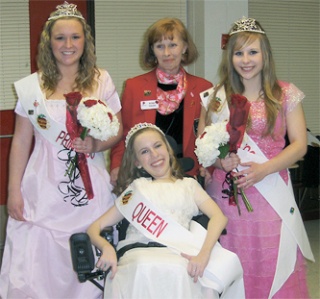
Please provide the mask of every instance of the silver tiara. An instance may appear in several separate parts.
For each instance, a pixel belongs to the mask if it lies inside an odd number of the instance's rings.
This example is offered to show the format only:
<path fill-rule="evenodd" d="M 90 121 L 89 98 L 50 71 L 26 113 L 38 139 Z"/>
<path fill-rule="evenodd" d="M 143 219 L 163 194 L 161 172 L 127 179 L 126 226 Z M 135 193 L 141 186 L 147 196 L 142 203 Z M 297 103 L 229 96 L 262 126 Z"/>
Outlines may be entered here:
<path fill-rule="evenodd" d="M 66 17 L 74 17 L 82 19 L 84 19 L 82 15 L 77 9 L 77 5 L 73 4 L 69 4 L 66 0 L 64 3 L 64 4 L 56 6 L 56 9 L 48 19 L 49 20 L 55 20 L 59 18 Z"/>
<path fill-rule="evenodd" d="M 160 128 L 153 124 L 144 122 L 146 123 L 141 123 L 137 124 L 133 127 L 131 128 L 126 137 L 125 142 L 125 147 L 127 147 L 129 142 L 129 141 L 134 134 L 138 131 L 145 128 L 152 128 L 157 130 L 164 135 L 163 131 Z"/>
<path fill-rule="evenodd" d="M 253 32 L 258 33 L 265 34 L 265 33 L 260 26 L 260 25 L 257 24 L 255 19 L 251 18 L 247 18 L 243 16 L 240 20 L 236 21 L 229 34 L 230 36 L 237 33 L 242 32 Z"/>

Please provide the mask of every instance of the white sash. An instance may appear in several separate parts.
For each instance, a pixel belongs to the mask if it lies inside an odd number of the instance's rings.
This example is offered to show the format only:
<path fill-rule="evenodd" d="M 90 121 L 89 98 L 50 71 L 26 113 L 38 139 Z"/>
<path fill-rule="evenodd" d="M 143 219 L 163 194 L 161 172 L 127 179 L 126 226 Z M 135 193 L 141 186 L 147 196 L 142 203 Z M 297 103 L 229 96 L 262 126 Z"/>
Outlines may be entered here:
<path fill-rule="evenodd" d="M 271 298 L 282 286 L 294 270 L 297 254 L 297 245 L 299 246 L 305 258 L 314 261 L 314 257 L 312 253 L 310 245 L 300 212 L 295 200 L 291 184 L 290 175 L 288 186 L 285 183 L 279 173 L 274 173 L 267 176 L 261 181 L 255 184 L 254 187 L 259 191 L 278 214 L 282 220 L 281 233 L 276 271 L 273 283 L 270 291 L 269 298 Z M 263 163 L 268 160 L 252 139 L 247 134 L 246 139 L 247 143 L 243 148 L 238 150 L 238 154 L 242 162 L 252 161 L 258 163 Z M 241 170 L 244 168 L 239 165 L 237 170 Z"/>
<path fill-rule="evenodd" d="M 275 277 L 269 295 L 269 299 L 279 290 L 294 270 L 297 256 L 297 247 L 298 245 L 305 258 L 314 261 L 314 258 L 300 212 L 295 200 L 290 178 L 289 177 L 288 187 L 278 173 L 273 173 L 264 178 L 261 182 L 255 184 L 254 187 L 259 191 L 278 214 L 282 220 L 281 233 Z M 268 160 L 253 140 L 245 133 L 244 139 L 245 143 L 242 149 L 238 149 L 238 154 L 242 162 L 246 162 L 251 161 L 259 163 L 263 163 Z M 222 121 L 229 118 L 230 113 L 228 107 L 224 88 L 220 88 L 217 95 L 221 100 L 221 110 L 216 112 L 211 113 L 211 118 L 212 122 Z M 203 106 L 207 109 L 209 97 L 211 100 L 214 90 L 213 88 L 203 92 L 201 96 Z M 239 165 L 238 170 L 244 169 Z"/>
<path fill-rule="evenodd" d="M 224 88 L 220 88 L 217 93 L 216 95 L 216 99 L 221 103 L 217 112 L 211 113 L 211 119 L 212 123 L 222 122 L 226 120 L 229 120 L 230 114 L 230 113 L 226 99 L 225 90 Z M 208 106 L 209 102 L 212 98 L 214 91 L 215 87 L 213 87 L 200 93 L 200 97 L 203 105 L 206 110 Z"/>
<path fill-rule="evenodd" d="M 144 235 L 150 239 L 165 245 L 179 254 L 182 252 L 192 255 L 197 255 L 199 252 L 206 236 L 206 230 L 198 223 L 191 220 L 190 231 L 186 229 L 159 209 L 145 197 L 133 182 L 120 197 L 118 197 L 115 203 L 118 209 L 129 222 Z M 217 242 L 212 251 L 209 262 L 205 270 L 202 278 L 199 278 L 200 283 L 206 287 L 214 289 L 223 294 L 219 298 L 245 298 L 243 279 L 243 270 L 237 255 L 221 247 Z"/>
<path fill-rule="evenodd" d="M 40 87 L 39 82 L 38 73 L 34 73 L 14 83 L 17 94 L 22 106 L 31 122 L 36 130 L 53 145 L 61 150 L 66 148 L 71 149 L 71 140 L 65 125 L 54 120 L 50 115 L 46 108 L 44 101 L 45 97 Z M 92 153 L 86 157 L 89 164 L 93 164 L 98 167 L 105 164 L 103 153 Z M 43 128 L 39 125 L 38 120 L 39 115 L 44 115 L 47 124 L 46 128 Z"/>
<path fill-rule="evenodd" d="M 33 125 L 41 135 L 47 139 L 50 143 L 57 147 L 65 148 L 70 148 L 70 137 L 64 124 L 58 122 L 51 118 L 49 113 L 46 108 L 44 101 L 45 97 L 40 87 L 39 82 L 38 73 L 34 73 L 14 83 L 17 94 L 20 101 L 25 111 Z M 39 125 L 38 119 L 41 114 L 46 120 L 46 127 L 44 128 Z"/>

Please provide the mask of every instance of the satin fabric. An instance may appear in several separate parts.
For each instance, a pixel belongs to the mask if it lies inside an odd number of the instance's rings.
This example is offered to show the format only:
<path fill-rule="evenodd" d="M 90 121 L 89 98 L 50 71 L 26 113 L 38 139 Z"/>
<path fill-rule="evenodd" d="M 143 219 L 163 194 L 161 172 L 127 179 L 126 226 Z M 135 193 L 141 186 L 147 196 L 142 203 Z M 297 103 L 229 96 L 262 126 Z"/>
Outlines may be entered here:
<path fill-rule="evenodd" d="M 225 173 L 221 170 L 217 169 L 213 172 L 212 183 L 207 186 L 207 191 L 217 203 L 228 218 L 227 235 L 221 236 L 220 241 L 222 246 L 236 253 L 240 258 L 244 271 L 244 279 L 246 294 L 246 298 L 258 299 L 259 298 L 264 299 L 268 297 L 274 277 L 277 261 L 281 230 L 282 219 L 275 211 L 268 202 L 258 191 L 254 186 L 245 190 L 246 194 L 252 205 L 254 210 L 252 213 L 248 213 L 240 197 L 239 202 L 242 213 L 240 217 L 237 208 L 229 205 L 228 200 L 221 191 L 224 185 Z M 260 138 L 265 129 L 266 121 L 264 101 L 252 102 L 250 112 L 252 123 L 251 129 L 247 132 L 259 147 L 268 159 L 270 159 L 279 153 L 283 148 L 285 144 L 284 138 L 286 130 L 284 118 L 296 105 L 302 101 L 304 95 L 297 87 L 292 84 L 280 81 L 284 94 L 282 105 L 283 109 L 283 113 L 279 113 L 277 118 L 273 138 L 271 136 Z M 273 298 L 309 298 L 306 281 L 306 264 L 299 249 L 297 251 L 297 260 L 292 274 Z M 282 170 L 280 174 L 284 181 L 288 184 L 288 174 L 287 170 Z"/>
<path fill-rule="evenodd" d="M 107 210 L 113 203 L 114 197 L 109 175 L 106 169 L 103 153 L 97 153 L 88 158 L 88 165 L 95 196 L 90 200 L 86 199 L 82 181 L 80 177 L 70 184 L 65 174 L 67 149 L 61 151 L 61 147 L 56 147 L 35 129 L 35 145 L 23 177 L 21 188 L 24 204 L 24 212 L 25 222 L 17 221 L 9 217 L 8 222 L 5 247 L 0 277 L 0 297 L 4 299 L 15 298 L 30 298 L 34 299 L 55 298 L 102 298 L 102 292 L 90 282 L 80 283 L 72 266 L 69 239 L 72 233 L 85 232 L 88 226 Z M 94 95 L 108 102 L 117 113 L 121 109 L 120 101 L 110 77 L 106 71 L 101 71 L 98 88 Z M 65 121 L 66 109 L 64 100 L 47 100 L 46 104 L 49 115 L 63 125 Z M 28 116 L 19 103 L 15 112 L 24 117 Z M 30 89 L 37 89 L 31 85 Z"/>

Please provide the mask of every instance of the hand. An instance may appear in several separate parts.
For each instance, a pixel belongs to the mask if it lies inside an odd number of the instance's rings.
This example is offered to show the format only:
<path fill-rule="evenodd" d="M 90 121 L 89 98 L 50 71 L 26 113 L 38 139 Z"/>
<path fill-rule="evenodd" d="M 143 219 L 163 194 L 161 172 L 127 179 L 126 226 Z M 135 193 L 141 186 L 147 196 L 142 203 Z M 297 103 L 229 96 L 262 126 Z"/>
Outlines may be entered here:
<path fill-rule="evenodd" d="M 72 144 L 75 151 L 79 153 L 94 153 L 95 151 L 95 139 L 90 136 L 86 136 L 84 140 L 83 140 L 79 137 L 78 137 L 74 139 Z"/>
<path fill-rule="evenodd" d="M 116 253 L 113 247 L 109 244 L 107 244 L 107 245 L 103 247 L 103 250 L 101 255 L 96 265 L 96 267 L 103 271 L 107 271 L 111 266 L 111 274 L 110 279 L 113 279 L 117 271 L 117 258 Z"/>
<path fill-rule="evenodd" d="M 224 172 L 229 172 L 236 168 L 239 164 L 240 163 L 240 159 L 237 154 L 233 153 L 229 154 L 223 159 L 220 159 L 222 170 L 226 171 Z"/>
<path fill-rule="evenodd" d="M 193 276 L 193 281 L 196 283 L 198 280 L 198 278 L 203 276 L 204 270 L 207 265 L 209 260 L 209 255 L 206 259 L 203 255 L 192 256 L 184 253 L 181 253 L 181 256 L 189 260 L 189 262 L 187 268 L 188 273 L 192 278 Z"/>
<path fill-rule="evenodd" d="M 203 167 L 200 167 L 199 170 L 199 175 L 200 175 L 205 178 L 205 182 L 204 185 L 206 186 L 212 182 L 212 178 L 210 172 L 208 171 L 209 170 Z"/>
<path fill-rule="evenodd" d="M 119 169 L 119 167 L 117 167 L 113 169 L 110 172 L 110 181 L 113 186 L 116 186 L 118 177 Z"/>
<path fill-rule="evenodd" d="M 24 205 L 24 203 L 21 192 L 20 191 L 15 194 L 11 195 L 8 196 L 7 204 L 7 208 L 9 216 L 16 220 L 21 221 L 26 221 L 26 220 L 23 215 Z"/>
<path fill-rule="evenodd" d="M 232 175 L 233 176 L 238 178 L 236 182 L 239 188 L 247 189 L 248 188 L 259 182 L 264 179 L 264 177 L 267 175 L 266 171 L 266 167 L 265 169 L 264 164 L 260 164 L 253 162 L 248 162 L 244 163 L 240 163 L 240 165 L 247 168 L 241 171 L 237 172 L 233 172 Z"/>

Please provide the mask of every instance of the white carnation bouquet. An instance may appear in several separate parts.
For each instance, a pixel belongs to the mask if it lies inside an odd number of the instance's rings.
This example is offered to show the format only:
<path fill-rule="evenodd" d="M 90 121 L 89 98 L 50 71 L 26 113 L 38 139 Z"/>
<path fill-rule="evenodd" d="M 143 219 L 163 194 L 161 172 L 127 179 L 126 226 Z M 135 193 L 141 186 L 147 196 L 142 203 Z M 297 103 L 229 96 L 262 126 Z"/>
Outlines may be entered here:
<path fill-rule="evenodd" d="M 85 136 L 87 133 L 91 136 L 95 138 L 103 141 L 107 140 L 111 137 L 116 136 L 119 130 L 120 124 L 117 117 L 111 109 L 102 101 L 98 99 L 91 97 L 87 97 L 81 99 L 77 109 L 77 118 L 81 125 L 84 129 Z"/>
<path fill-rule="evenodd" d="M 228 143 L 230 136 L 226 129 L 227 124 L 227 120 L 223 122 L 213 123 L 210 125 L 205 127 L 204 131 L 196 140 L 196 146 L 195 153 L 197 156 L 199 163 L 204 167 L 208 167 L 215 163 L 216 159 L 225 153 L 224 152 L 229 150 Z"/>

